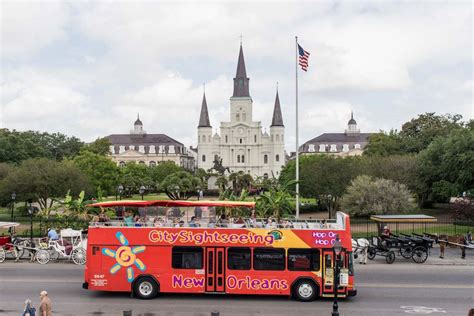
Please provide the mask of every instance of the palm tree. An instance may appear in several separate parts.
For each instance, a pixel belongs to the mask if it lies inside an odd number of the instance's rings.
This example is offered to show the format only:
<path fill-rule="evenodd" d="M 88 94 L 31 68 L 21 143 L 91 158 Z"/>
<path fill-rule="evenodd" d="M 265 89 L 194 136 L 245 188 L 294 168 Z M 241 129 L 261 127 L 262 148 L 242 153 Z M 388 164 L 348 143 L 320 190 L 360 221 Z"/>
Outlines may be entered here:
<path fill-rule="evenodd" d="M 282 216 L 290 215 L 293 211 L 293 208 L 290 202 L 292 198 L 290 192 L 290 188 L 296 183 L 295 179 L 284 183 L 276 185 L 276 187 L 272 187 L 266 191 L 256 199 L 257 205 L 257 214 L 264 217 L 271 216 L 278 218 Z"/>

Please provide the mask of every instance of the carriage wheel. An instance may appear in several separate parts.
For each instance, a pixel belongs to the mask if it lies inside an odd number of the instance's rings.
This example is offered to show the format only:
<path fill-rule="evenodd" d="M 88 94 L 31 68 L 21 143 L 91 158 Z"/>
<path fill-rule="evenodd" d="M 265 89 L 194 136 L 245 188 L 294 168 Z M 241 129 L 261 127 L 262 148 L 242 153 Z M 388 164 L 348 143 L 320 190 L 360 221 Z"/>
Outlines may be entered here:
<path fill-rule="evenodd" d="M 86 251 L 82 248 L 77 248 L 73 250 L 72 255 L 72 261 L 77 265 L 84 265 L 86 262 Z"/>
<path fill-rule="evenodd" d="M 0 263 L 4 262 L 6 257 L 6 254 L 4 249 L 2 248 L 0 248 Z"/>
<path fill-rule="evenodd" d="M 416 263 L 423 263 L 427 260 L 428 256 L 428 251 L 425 247 L 421 246 L 419 246 L 414 248 L 412 256 L 412 260 Z"/>
<path fill-rule="evenodd" d="M 53 248 L 52 247 L 49 251 L 50 255 L 50 259 L 54 261 L 55 260 L 59 259 L 60 255 L 58 251 L 57 251 Z"/>
<path fill-rule="evenodd" d="M 386 255 L 386 261 L 388 264 L 392 264 L 395 260 L 395 252 L 393 251 L 388 251 Z"/>
<path fill-rule="evenodd" d="M 408 259 L 410 259 L 412 256 L 412 248 L 410 247 L 401 247 L 400 250 L 400 254 L 403 258 Z"/>
<path fill-rule="evenodd" d="M 36 259 L 38 263 L 43 264 L 43 265 L 48 263 L 50 260 L 50 254 L 48 250 L 41 249 L 36 252 Z"/>
<path fill-rule="evenodd" d="M 367 257 L 369 260 L 373 260 L 375 258 L 376 254 L 376 250 L 373 248 L 369 248 L 367 253 Z"/>

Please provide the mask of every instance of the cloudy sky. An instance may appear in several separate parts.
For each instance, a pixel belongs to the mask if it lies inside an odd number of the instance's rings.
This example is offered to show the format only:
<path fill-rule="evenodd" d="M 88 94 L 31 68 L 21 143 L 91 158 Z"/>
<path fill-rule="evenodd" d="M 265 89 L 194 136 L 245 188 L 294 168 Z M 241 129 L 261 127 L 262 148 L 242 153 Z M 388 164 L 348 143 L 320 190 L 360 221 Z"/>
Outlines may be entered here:
<path fill-rule="evenodd" d="M 79 1 L 63 2 L 45 1 L 23 2 L 3 0 L 0 5 L 1 17 L 1 96 L 0 127 L 21 130 L 29 129 L 74 135 L 86 141 L 114 133 L 128 133 L 139 111 L 147 133 L 165 133 L 188 145 L 196 145 L 198 119 L 204 82 L 212 126 L 217 129 L 220 121 L 229 119 L 229 98 L 232 93 L 232 79 L 235 74 L 240 39 L 242 35 L 255 119 L 262 121 L 263 127 L 270 124 L 276 87 L 278 81 L 286 132 L 286 149 L 293 152 L 295 144 L 295 64 L 294 36 L 298 35 L 301 45 L 311 53 L 308 73 L 300 73 L 300 143 L 326 132 L 343 132 L 352 109 L 361 130 L 366 132 L 399 128 L 402 123 L 423 112 L 460 113 L 467 119 L 473 118 L 473 9 L 470 1 L 423 1 L 419 2 L 357 1 L 308 2 L 296 1 L 229 2 Z"/>

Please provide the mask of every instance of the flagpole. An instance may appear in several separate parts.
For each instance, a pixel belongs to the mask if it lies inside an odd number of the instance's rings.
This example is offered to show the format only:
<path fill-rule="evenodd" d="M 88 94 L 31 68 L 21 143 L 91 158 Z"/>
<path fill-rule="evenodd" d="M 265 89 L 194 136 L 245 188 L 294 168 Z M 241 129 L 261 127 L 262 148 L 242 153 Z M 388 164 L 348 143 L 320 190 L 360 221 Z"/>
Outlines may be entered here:
<path fill-rule="evenodd" d="M 298 108 L 298 38 L 299 37 L 295 36 L 296 51 L 295 66 L 296 89 L 296 98 L 295 96 L 296 105 L 295 110 L 296 108 L 296 202 L 295 200 L 296 206 L 296 217 L 298 220 L 299 216 L 300 209 L 299 196 L 299 132 L 298 123 L 299 119 Z"/>

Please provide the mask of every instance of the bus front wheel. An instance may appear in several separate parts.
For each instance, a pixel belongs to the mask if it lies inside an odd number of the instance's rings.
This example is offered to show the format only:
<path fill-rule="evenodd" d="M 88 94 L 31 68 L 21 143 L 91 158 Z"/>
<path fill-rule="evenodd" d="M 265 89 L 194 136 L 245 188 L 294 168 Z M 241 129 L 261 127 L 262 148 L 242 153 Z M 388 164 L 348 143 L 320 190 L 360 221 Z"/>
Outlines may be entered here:
<path fill-rule="evenodd" d="M 299 280 L 293 287 L 293 294 L 294 296 L 297 300 L 306 302 L 313 301 L 318 295 L 318 287 L 313 281 L 304 279 L 303 280 Z"/>
<path fill-rule="evenodd" d="M 142 277 L 135 281 L 133 289 L 135 296 L 141 299 L 151 299 L 157 296 L 159 289 L 157 282 L 152 278 L 150 277 Z"/>

